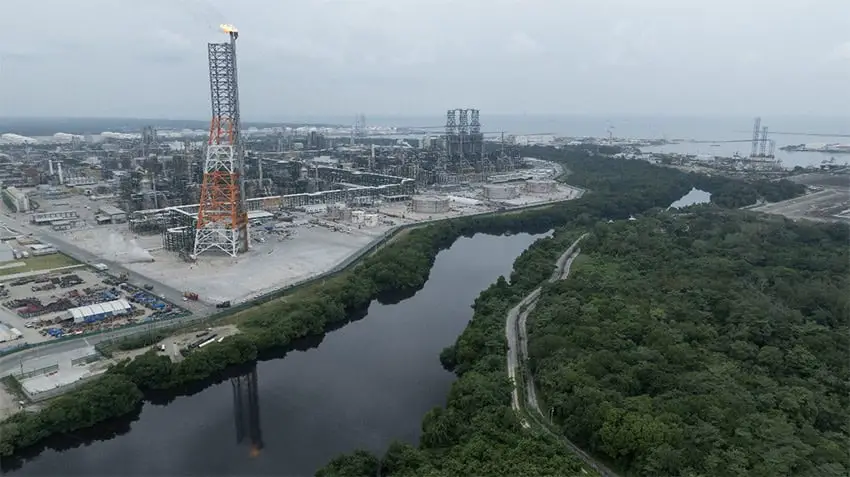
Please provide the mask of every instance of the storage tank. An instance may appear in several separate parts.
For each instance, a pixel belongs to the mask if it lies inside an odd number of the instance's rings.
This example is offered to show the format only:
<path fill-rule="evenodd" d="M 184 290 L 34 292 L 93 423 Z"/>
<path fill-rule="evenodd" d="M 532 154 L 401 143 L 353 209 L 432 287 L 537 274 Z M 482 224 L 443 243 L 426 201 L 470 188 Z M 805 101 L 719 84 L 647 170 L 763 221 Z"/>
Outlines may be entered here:
<path fill-rule="evenodd" d="M 515 198 L 519 196 L 518 188 L 514 185 L 491 185 L 483 185 L 483 194 L 485 198 L 493 200 L 506 200 Z"/>
<path fill-rule="evenodd" d="M 436 197 L 431 196 L 429 197 L 422 197 L 414 198 L 412 202 L 413 211 L 419 213 L 445 213 L 450 211 L 450 201 L 448 198 Z"/>
<path fill-rule="evenodd" d="M 530 193 L 539 194 L 543 194 L 552 193 L 557 190 L 556 181 L 552 180 L 530 180 L 525 183 L 526 190 Z"/>
<path fill-rule="evenodd" d="M 376 214 L 364 214 L 363 217 L 363 222 L 364 226 L 369 227 L 376 227 L 378 224 L 378 215 Z"/>

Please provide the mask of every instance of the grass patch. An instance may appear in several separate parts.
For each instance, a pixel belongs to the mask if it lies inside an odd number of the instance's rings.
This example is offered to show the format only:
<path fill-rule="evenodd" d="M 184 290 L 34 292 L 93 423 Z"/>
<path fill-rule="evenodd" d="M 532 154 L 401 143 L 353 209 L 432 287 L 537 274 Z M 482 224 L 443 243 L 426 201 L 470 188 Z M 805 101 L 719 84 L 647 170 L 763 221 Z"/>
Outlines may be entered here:
<path fill-rule="evenodd" d="M 571 267 L 571 273 L 581 268 L 586 265 L 591 259 L 587 254 L 583 254 L 579 253 L 579 255 L 573 259 Z"/>
<path fill-rule="evenodd" d="M 7 268 L 0 268 L 0 276 L 45 270 L 81 264 L 79 262 L 68 256 L 60 253 L 26 258 L 25 259 L 2 263 L 0 267 L 17 262 L 22 262 L 24 266 L 11 266 Z"/>
<path fill-rule="evenodd" d="M 26 401 L 30 401 L 26 396 L 20 383 L 14 376 L 10 375 L 0 379 L 0 385 L 4 386 L 8 392 L 19 400 Z"/>

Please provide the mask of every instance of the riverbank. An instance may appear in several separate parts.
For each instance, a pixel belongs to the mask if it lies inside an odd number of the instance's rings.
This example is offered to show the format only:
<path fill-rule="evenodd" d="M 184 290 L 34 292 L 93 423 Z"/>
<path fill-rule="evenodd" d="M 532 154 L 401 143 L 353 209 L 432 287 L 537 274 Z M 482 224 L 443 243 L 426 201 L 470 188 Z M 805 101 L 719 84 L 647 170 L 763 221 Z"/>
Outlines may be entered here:
<path fill-rule="evenodd" d="M 693 187 L 693 177 L 638 161 L 621 161 L 594 156 L 582 151 L 543 150 L 573 171 L 570 181 L 595 192 L 576 200 L 523 212 L 456 219 L 409 231 L 404 237 L 389 243 L 350 270 L 302 289 L 297 293 L 245 311 L 239 320 L 240 334 L 192 353 L 179 363 L 173 363 L 166 357 L 146 354 L 109 372 L 111 379 L 122 384 L 108 389 L 91 385 L 61 398 L 62 413 L 52 411 L 53 402 L 40 414 L 20 414 L 1 425 L 0 454 L 8 455 L 55 432 L 68 432 L 89 426 L 94 422 L 88 415 L 80 417 L 87 405 L 80 397 L 91 398 L 85 392 L 109 394 L 121 389 L 129 399 L 130 389 L 151 391 L 181 388 L 223 373 L 228 367 L 271 355 L 301 337 L 318 334 L 330 327 L 338 326 L 355 316 L 374 299 L 391 300 L 400 293 L 412 293 L 425 283 L 437 252 L 451 245 L 458 237 L 484 233 L 495 234 L 527 232 L 540 233 L 558 227 L 589 226 L 601 219 L 623 219 L 652 207 L 666 207 Z M 483 396 L 482 403 L 491 402 L 496 406 L 509 405 L 503 398 L 504 365 L 493 371 L 487 363 L 494 356 L 502 356 L 495 361 L 504 363 L 504 339 L 499 337 L 504 325 L 504 305 L 488 304 L 488 290 L 475 302 L 476 317 L 444 358 L 461 375 L 478 366 L 487 371 L 484 381 L 489 382 L 491 397 Z M 558 238 L 530 248 L 518 258 L 509 285 L 503 279 L 494 286 L 511 300 L 534 288 L 551 273 L 552 262 L 563 248 Z M 453 442 L 434 435 L 430 426 L 424 426 L 422 442 L 439 446 Z M 124 407 L 102 409 L 99 419 L 127 412 Z M 501 318 L 494 321 L 490 307 L 498 310 Z M 445 415 L 452 423 L 459 416 Z M 142 394 L 132 393 L 138 404 Z M 76 412 L 65 412 L 65 405 Z M 473 417 L 460 414 L 461 420 Z"/>
<path fill-rule="evenodd" d="M 444 365 L 458 375 L 444 407 L 433 409 L 423 417 L 423 434 L 417 446 L 401 443 L 391 446 L 382 457 L 359 451 L 342 455 L 328 463 L 317 475 L 350 476 L 371 474 L 378 466 L 383 476 L 408 477 L 423 475 L 581 475 L 581 464 L 559 439 L 544 431 L 532 428 L 526 429 L 511 408 L 511 386 L 505 366 L 505 317 L 509 309 L 551 276 L 557 259 L 581 231 L 601 221 L 626 219 L 654 208 L 664 209 L 695 187 L 708 191 L 714 204 L 731 207 L 747 205 L 750 195 L 793 196 L 797 190 L 784 184 L 749 183 L 727 178 L 710 178 L 655 166 L 642 161 L 624 161 L 548 148 L 532 148 L 527 154 L 550 160 L 561 160 L 571 172 L 570 183 L 594 191 L 580 201 L 573 202 L 564 214 L 546 217 L 557 229 L 552 238 L 538 241 L 516 260 L 510 279 L 500 279 L 481 294 L 476 301 L 472 320 L 453 346 L 444 350 L 440 357 Z"/>

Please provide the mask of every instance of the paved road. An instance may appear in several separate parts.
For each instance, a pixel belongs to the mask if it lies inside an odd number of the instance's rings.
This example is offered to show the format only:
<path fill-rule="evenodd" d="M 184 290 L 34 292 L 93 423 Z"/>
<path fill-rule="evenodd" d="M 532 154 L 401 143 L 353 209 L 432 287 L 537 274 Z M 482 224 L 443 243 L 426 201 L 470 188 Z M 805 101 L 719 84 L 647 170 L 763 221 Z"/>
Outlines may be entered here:
<path fill-rule="evenodd" d="M 535 307 L 543 287 L 539 287 L 530 293 L 517 305 L 508 312 L 506 323 L 506 336 L 508 343 L 508 356 L 507 360 L 508 374 L 514 384 L 512 392 L 512 406 L 515 411 L 519 411 L 522 407 L 519 398 L 518 382 L 516 377 L 520 372 L 520 367 L 527 378 L 524 383 L 526 399 L 525 405 L 542 420 L 549 420 L 540 408 L 532 375 L 527 363 L 528 351 L 527 319 Z M 563 435 L 554 433 L 543 425 L 544 431 L 559 439 L 569 448 L 589 467 L 597 471 L 605 477 L 619 477 L 615 473 L 573 443 Z M 580 241 L 585 238 L 586 234 L 575 241 L 559 258 L 556 263 L 556 268 L 548 281 L 549 283 L 568 278 L 574 259 L 580 254 L 580 249 L 576 248 Z M 532 427 L 524 418 L 521 423 L 524 428 Z"/>

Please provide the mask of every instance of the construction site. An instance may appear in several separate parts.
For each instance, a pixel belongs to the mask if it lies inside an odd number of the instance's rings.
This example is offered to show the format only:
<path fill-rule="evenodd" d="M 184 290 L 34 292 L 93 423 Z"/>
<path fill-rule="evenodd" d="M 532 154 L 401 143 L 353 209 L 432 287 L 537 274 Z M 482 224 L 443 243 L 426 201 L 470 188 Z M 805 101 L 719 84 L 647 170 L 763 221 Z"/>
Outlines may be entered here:
<path fill-rule="evenodd" d="M 370 136 L 364 115 L 357 115 L 349 134 L 326 134 L 317 130 L 287 129 L 269 136 L 242 131 L 237 61 L 238 30 L 230 25 L 221 25 L 226 41 L 207 44 L 212 119 L 204 142 L 188 137 L 161 136 L 153 125 L 137 133 L 113 133 L 93 143 L 73 136 L 67 146 L 9 148 L 31 172 L 21 177 L 16 186 L 3 192 L 6 209 L 48 235 L 58 237 L 96 256 L 209 303 L 238 302 L 298 282 L 331 269 L 401 225 L 568 200 L 582 193 L 555 180 L 562 172 L 559 165 L 520 156 L 515 142 L 501 132 L 484 131 L 480 110 L 472 108 L 447 109 L 445 124 L 421 127 L 394 135 Z"/>
<path fill-rule="evenodd" d="M 788 177 L 793 181 L 807 186 L 808 193 L 800 197 L 779 202 L 760 205 L 751 210 L 784 216 L 793 219 L 803 219 L 820 222 L 850 222 L 850 168 L 841 168 L 829 172 L 809 173 Z"/>

